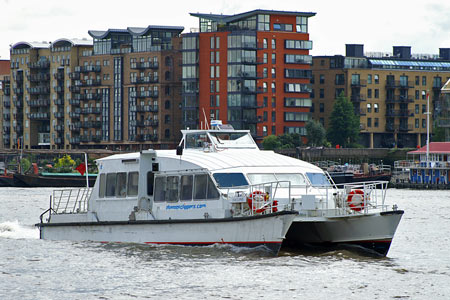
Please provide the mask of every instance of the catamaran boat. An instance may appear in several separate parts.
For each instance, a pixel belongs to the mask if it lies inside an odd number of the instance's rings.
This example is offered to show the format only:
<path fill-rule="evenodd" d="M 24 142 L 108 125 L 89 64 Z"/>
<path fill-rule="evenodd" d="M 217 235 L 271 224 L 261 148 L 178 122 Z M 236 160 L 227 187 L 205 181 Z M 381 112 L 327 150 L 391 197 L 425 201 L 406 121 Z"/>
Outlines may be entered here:
<path fill-rule="evenodd" d="M 308 245 L 331 246 L 346 244 L 358 245 L 386 256 L 403 212 L 394 206 L 390 211 L 385 203 L 387 182 L 373 182 L 355 183 L 336 186 L 322 169 L 306 162 L 269 151 L 260 151 L 248 130 L 234 130 L 231 126 L 216 121 L 210 130 L 182 130 L 182 139 L 176 150 L 146 150 L 136 153 L 115 155 L 97 160 L 99 173 L 93 189 L 69 190 L 57 190 L 52 193 L 50 208 L 42 214 L 39 225 L 41 238 L 57 240 L 86 240 L 108 242 L 130 242 L 160 244 L 205 245 L 221 243 L 250 247 L 263 245 L 274 253 L 278 252 L 282 243 L 296 247 Z"/>

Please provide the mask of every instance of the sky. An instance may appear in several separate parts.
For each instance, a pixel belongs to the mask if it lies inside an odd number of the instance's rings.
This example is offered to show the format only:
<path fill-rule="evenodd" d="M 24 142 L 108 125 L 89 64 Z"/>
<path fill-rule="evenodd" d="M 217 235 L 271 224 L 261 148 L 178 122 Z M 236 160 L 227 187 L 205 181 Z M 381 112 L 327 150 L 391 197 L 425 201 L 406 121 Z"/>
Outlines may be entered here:
<path fill-rule="evenodd" d="M 0 0 L 0 59 L 9 59 L 9 45 L 24 41 L 54 41 L 61 38 L 90 38 L 88 30 L 124 29 L 128 27 L 146 27 L 150 25 L 164 25 L 185 26 L 185 32 L 189 32 L 191 28 L 198 28 L 198 18 L 190 16 L 189 12 L 235 14 L 257 9 L 309 12 L 315 12 L 316 16 L 309 19 L 309 31 L 313 46 L 312 55 L 345 55 L 345 44 L 364 44 L 364 52 L 392 52 L 392 46 L 412 46 L 412 53 L 423 54 L 439 54 L 439 48 L 450 48 L 450 1 L 442 0 L 379 0 L 375 1 L 355 0 L 312 0 L 308 1 L 292 0 L 275 1 L 271 0 L 214 0 L 194 0 L 188 1 L 160 0 L 130 0 L 126 1 L 108 0 Z"/>

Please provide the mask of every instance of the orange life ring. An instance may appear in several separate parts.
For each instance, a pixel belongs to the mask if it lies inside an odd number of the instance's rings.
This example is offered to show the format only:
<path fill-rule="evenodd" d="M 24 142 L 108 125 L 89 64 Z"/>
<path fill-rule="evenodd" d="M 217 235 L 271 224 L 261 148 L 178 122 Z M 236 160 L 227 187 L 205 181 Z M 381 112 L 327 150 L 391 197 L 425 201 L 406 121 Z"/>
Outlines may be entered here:
<path fill-rule="evenodd" d="M 347 198 L 347 202 L 349 207 L 353 210 L 358 211 L 360 211 L 364 209 L 364 193 L 362 190 L 356 189 L 358 190 L 352 190 L 349 194 Z"/>
<path fill-rule="evenodd" d="M 266 202 L 269 200 L 269 196 L 268 193 L 265 193 L 261 191 L 258 190 L 253 192 L 247 196 L 247 203 L 251 210 L 252 208 L 255 213 L 261 213 L 265 211 L 267 207 L 260 208 L 254 207 L 253 206 L 253 200 L 257 198 L 259 198 L 258 201 L 261 202 L 263 201 Z"/>

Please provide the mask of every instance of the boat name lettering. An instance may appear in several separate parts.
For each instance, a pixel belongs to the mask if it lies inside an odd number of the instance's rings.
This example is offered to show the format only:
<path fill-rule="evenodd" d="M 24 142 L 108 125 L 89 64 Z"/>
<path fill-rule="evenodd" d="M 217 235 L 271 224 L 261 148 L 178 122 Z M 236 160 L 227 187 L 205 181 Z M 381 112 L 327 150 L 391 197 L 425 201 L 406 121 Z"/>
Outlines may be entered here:
<path fill-rule="evenodd" d="M 166 208 L 167 210 L 176 209 L 187 210 L 192 209 L 205 208 L 206 206 L 206 204 L 190 204 L 188 205 L 185 204 L 181 205 L 167 205 Z"/>

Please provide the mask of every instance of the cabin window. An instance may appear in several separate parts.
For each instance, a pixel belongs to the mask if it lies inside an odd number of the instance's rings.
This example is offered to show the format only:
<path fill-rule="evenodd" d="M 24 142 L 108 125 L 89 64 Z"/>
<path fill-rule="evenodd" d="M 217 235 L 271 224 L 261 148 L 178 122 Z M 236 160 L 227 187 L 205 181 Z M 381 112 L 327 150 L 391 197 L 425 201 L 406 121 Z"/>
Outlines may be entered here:
<path fill-rule="evenodd" d="M 154 201 L 157 202 L 161 202 L 165 201 L 166 187 L 166 177 L 156 177 L 155 180 L 155 188 Z M 153 190 L 153 185 L 152 188 Z"/>
<path fill-rule="evenodd" d="M 306 173 L 307 176 L 313 186 L 329 186 L 330 184 L 327 177 L 322 173 Z"/>
<path fill-rule="evenodd" d="M 251 183 L 254 184 L 260 184 L 265 183 L 276 182 L 277 180 L 277 179 L 274 174 L 248 174 L 248 177 Z"/>
<path fill-rule="evenodd" d="M 205 144 L 210 143 L 211 143 L 208 137 L 205 133 L 199 133 L 197 134 L 190 134 L 186 135 L 186 148 L 200 148 L 205 147 Z"/>
<path fill-rule="evenodd" d="M 292 174 L 275 174 L 276 178 L 277 176 L 278 181 L 290 181 L 291 187 L 293 186 L 297 186 L 306 185 L 306 180 L 304 176 L 300 174 L 294 174 L 290 173 Z M 281 183 L 281 187 L 288 187 L 290 186 L 286 183 Z"/>
<path fill-rule="evenodd" d="M 189 200 L 189 201 L 192 200 L 193 184 L 193 176 L 191 175 L 184 175 L 182 176 L 181 177 L 181 195 L 180 200 L 184 201 Z"/>
<path fill-rule="evenodd" d="M 100 179 L 99 194 L 99 198 L 103 198 L 105 197 L 106 187 L 106 174 L 102 173 L 104 174 L 100 174 Z"/>
<path fill-rule="evenodd" d="M 116 178 L 116 188 L 115 193 L 116 191 L 116 197 L 126 197 L 126 190 L 127 186 L 126 182 L 127 178 L 127 173 L 123 172 L 119 172 L 121 173 L 117 173 Z"/>
<path fill-rule="evenodd" d="M 116 178 L 116 173 L 108 173 L 106 177 L 106 197 L 111 197 L 115 196 Z"/>
<path fill-rule="evenodd" d="M 130 196 L 135 196 L 139 193 L 138 192 L 139 172 L 131 172 L 129 173 L 128 174 L 128 182 L 127 195 Z"/>
<path fill-rule="evenodd" d="M 218 191 L 215 185 L 210 176 L 207 176 L 207 182 L 208 180 L 207 189 L 207 199 L 219 199 L 220 196 Z"/>
<path fill-rule="evenodd" d="M 242 173 L 216 173 L 212 175 L 218 184 L 220 186 L 219 187 L 223 188 L 239 186 L 245 186 L 249 185 L 245 177 Z"/>
<path fill-rule="evenodd" d="M 202 200 L 206 199 L 207 178 L 207 176 L 206 174 L 202 174 L 200 175 L 195 175 L 194 195 L 194 200 Z"/>
<path fill-rule="evenodd" d="M 179 198 L 178 194 L 179 192 L 179 177 L 177 176 L 168 176 L 167 179 L 167 186 L 166 201 L 169 202 L 177 202 Z"/>
<path fill-rule="evenodd" d="M 152 172 L 148 172 L 147 175 L 147 194 L 150 196 L 152 196 L 154 192 L 154 173 Z"/>

